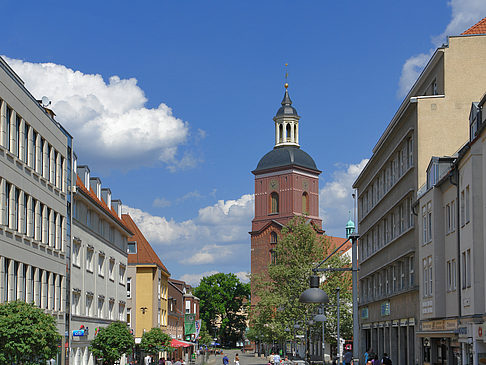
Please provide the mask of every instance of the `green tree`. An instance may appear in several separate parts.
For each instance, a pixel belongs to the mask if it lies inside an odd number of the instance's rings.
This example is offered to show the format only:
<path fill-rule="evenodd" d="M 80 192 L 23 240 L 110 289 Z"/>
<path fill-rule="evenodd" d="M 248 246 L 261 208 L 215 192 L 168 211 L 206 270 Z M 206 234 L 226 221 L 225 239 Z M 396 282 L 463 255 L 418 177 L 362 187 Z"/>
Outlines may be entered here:
<path fill-rule="evenodd" d="M 218 273 L 202 279 L 198 287 L 193 290 L 193 294 L 200 299 L 200 315 L 202 320 L 212 335 L 219 338 L 222 344 L 234 346 L 238 340 L 242 340 L 246 327 L 246 304 L 248 301 L 250 293 L 250 285 L 246 283 L 242 283 L 235 274 Z"/>
<path fill-rule="evenodd" d="M 172 340 L 170 336 L 162 331 L 162 329 L 158 328 L 153 328 L 149 331 L 144 333 L 141 340 L 140 347 L 143 351 L 149 354 L 156 356 L 160 352 L 166 351 L 170 351 L 171 349 L 170 345 Z"/>
<path fill-rule="evenodd" d="M 19 301 L 5 303 L 0 305 L 0 364 L 10 363 L 27 364 L 40 363 L 56 357 L 58 347 L 61 343 L 61 335 L 57 332 L 56 323 L 54 317 L 45 313 L 40 309 L 31 304 Z"/>
<path fill-rule="evenodd" d="M 274 340 L 291 339 L 294 324 L 298 322 L 302 324 L 316 313 L 317 305 L 306 305 L 299 302 L 300 294 L 309 287 L 309 277 L 314 267 L 333 249 L 330 239 L 325 236 L 318 235 L 312 224 L 307 221 L 306 217 L 299 216 L 293 219 L 282 229 L 280 238 L 276 248 L 276 263 L 269 266 L 267 272 L 259 275 L 253 275 L 251 279 L 255 289 L 254 305 L 251 316 L 252 337 L 268 343 Z M 339 284 L 341 291 L 341 337 L 347 338 L 345 327 L 352 328 L 352 320 L 349 316 L 348 309 L 344 304 L 349 299 L 350 285 L 350 275 L 346 272 L 326 272 L 323 289 L 327 292 L 330 300 L 326 310 L 326 315 L 329 319 L 326 323 L 326 342 L 336 343 L 336 289 Z M 345 256 L 336 253 L 322 267 L 349 267 L 349 259 Z M 316 324 L 312 332 L 319 336 L 321 332 L 321 324 Z"/>
<path fill-rule="evenodd" d="M 94 340 L 91 343 L 89 349 L 96 358 L 103 359 L 103 364 L 113 364 L 120 359 L 123 354 L 130 354 L 134 345 L 134 339 L 130 332 L 126 323 L 118 321 L 112 323 L 107 327 L 101 328 Z"/>
<path fill-rule="evenodd" d="M 199 336 L 198 342 L 200 345 L 204 345 L 209 346 L 213 340 L 213 339 L 209 333 L 206 325 L 205 322 L 201 322 L 201 328 Z"/>

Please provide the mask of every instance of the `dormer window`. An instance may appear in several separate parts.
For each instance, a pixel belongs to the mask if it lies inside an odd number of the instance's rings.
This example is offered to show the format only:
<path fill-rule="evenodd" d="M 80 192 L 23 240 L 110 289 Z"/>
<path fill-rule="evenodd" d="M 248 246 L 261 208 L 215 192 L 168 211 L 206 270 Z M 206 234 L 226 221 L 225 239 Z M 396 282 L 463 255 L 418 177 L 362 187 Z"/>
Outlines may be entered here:
<path fill-rule="evenodd" d="M 277 234 L 276 232 L 271 232 L 270 237 L 270 243 L 273 244 L 277 244 L 278 239 Z"/>
<path fill-rule="evenodd" d="M 137 249 L 136 242 L 128 242 L 127 247 L 127 252 L 130 254 L 135 254 L 137 253 Z"/>
<path fill-rule="evenodd" d="M 270 213 L 273 214 L 277 214 L 279 211 L 279 197 L 278 193 L 274 192 L 272 192 L 270 198 Z"/>

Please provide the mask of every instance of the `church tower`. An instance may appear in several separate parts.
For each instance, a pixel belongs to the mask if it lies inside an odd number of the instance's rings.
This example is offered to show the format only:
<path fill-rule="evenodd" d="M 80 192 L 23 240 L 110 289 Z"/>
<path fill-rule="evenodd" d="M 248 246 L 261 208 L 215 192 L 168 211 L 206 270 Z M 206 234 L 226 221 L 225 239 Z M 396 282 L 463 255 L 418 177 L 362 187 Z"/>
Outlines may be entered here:
<path fill-rule="evenodd" d="M 322 221 L 319 217 L 319 183 L 318 178 L 321 172 L 317 167 L 312 157 L 302 150 L 299 143 L 299 123 L 300 117 L 292 104 L 288 90 L 288 84 L 285 84 L 285 91 L 281 106 L 273 119 L 275 124 L 275 144 L 273 149 L 262 157 L 253 173 L 255 177 L 255 210 L 251 233 L 251 274 L 258 274 L 264 272 L 269 264 L 276 261 L 275 249 L 279 239 L 281 229 L 296 215 L 304 215 L 309 218 L 317 231 L 322 234 Z"/>

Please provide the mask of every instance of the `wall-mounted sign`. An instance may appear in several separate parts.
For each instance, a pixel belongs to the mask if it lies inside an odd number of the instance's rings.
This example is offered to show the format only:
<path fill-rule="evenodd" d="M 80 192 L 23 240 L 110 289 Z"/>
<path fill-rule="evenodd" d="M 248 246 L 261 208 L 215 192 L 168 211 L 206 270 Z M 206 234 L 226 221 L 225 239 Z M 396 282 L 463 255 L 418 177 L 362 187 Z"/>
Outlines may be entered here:
<path fill-rule="evenodd" d="M 368 307 L 364 307 L 363 309 L 362 307 L 361 314 L 361 318 L 364 319 L 368 319 L 369 314 Z"/>
<path fill-rule="evenodd" d="M 84 336 L 85 334 L 85 330 L 83 329 L 79 329 L 81 330 L 73 330 L 73 336 Z"/>
<path fill-rule="evenodd" d="M 381 303 L 381 316 L 386 316 L 390 315 L 390 302 L 388 301 L 384 301 L 386 302 Z"/>

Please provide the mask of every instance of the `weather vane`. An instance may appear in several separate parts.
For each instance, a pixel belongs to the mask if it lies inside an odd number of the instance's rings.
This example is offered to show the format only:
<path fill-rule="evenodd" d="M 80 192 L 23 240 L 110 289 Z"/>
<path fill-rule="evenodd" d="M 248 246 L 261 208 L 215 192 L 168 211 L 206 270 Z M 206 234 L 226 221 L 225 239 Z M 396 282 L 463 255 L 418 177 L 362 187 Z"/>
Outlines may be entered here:
<path fill-rule="evenodd" d="M 285 77 L 286 81 L 284 87 L 285 85 L 286 90 L 288 87 L 288 82 L 287 84 L 288 75 L 288 71 L 287 66 L 288 68 L 288 63 L 285 63 Z"/>

